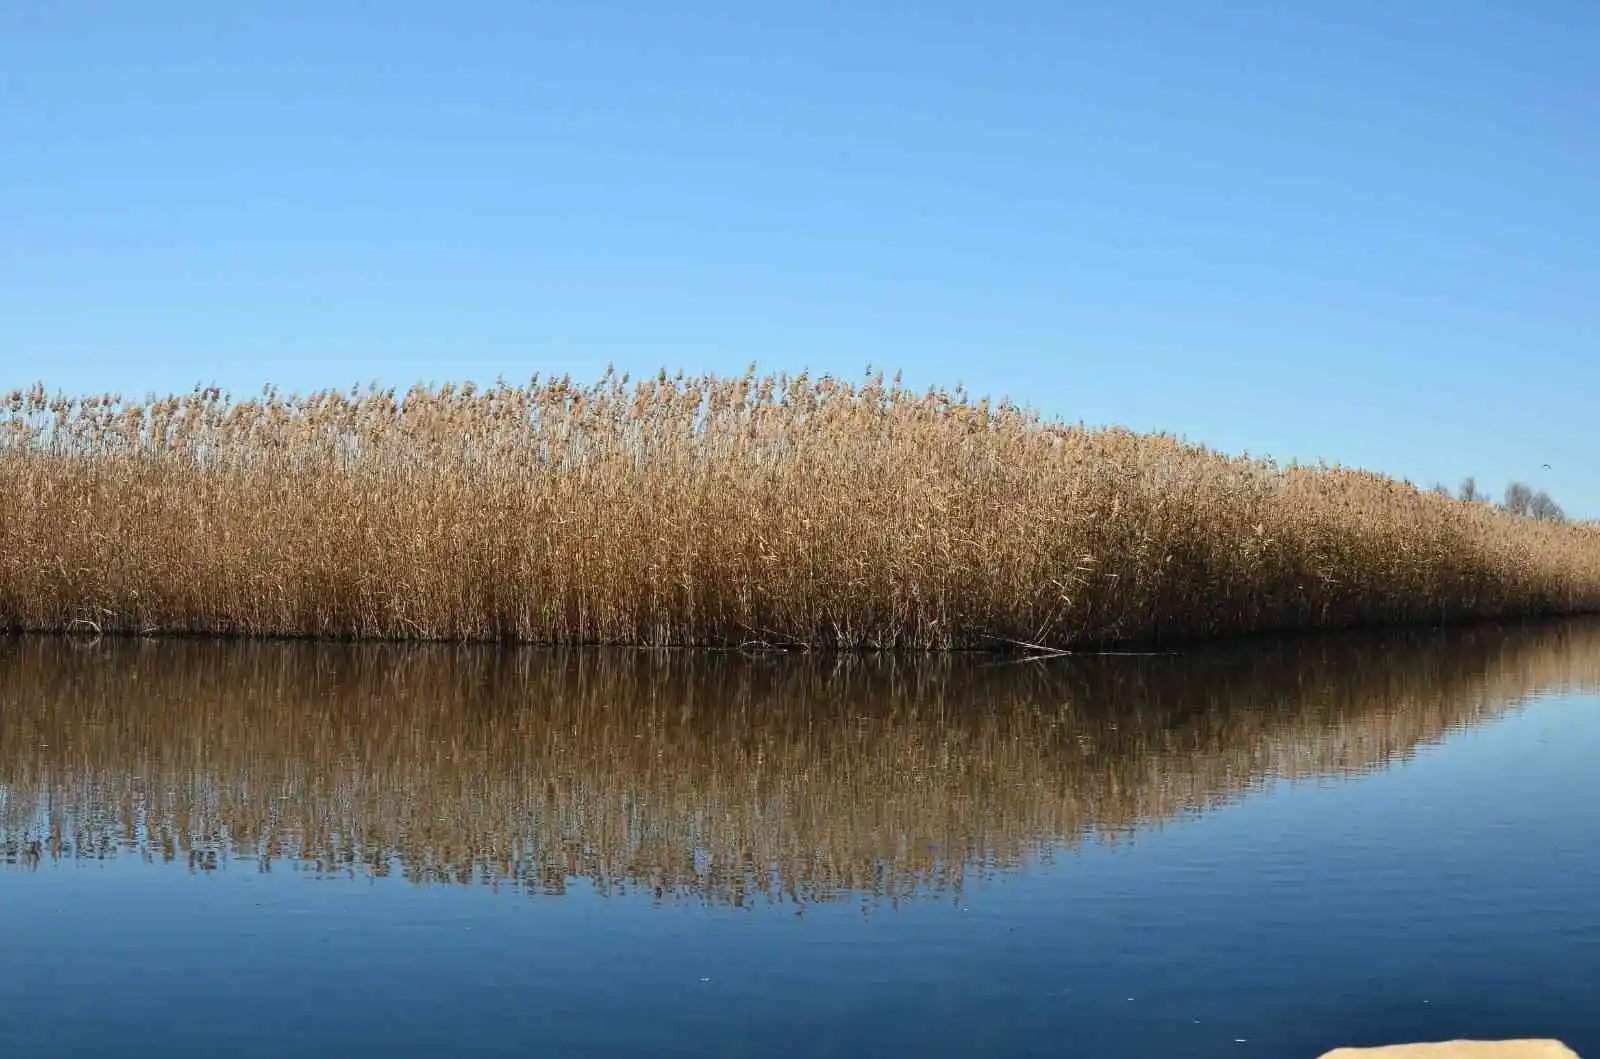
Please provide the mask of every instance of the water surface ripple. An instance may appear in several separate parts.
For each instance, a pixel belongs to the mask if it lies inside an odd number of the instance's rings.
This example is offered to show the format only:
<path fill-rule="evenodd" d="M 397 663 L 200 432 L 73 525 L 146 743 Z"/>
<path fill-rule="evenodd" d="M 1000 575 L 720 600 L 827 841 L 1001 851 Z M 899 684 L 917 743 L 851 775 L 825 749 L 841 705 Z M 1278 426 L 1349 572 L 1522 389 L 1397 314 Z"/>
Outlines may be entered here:
<path fill-rule="evenodd" d="M 1600 754 L 1600 622 L 1581 622 L 1262 642 L 1170 655 L 1004 663 L 976 657 L 758 656 L 723 653 L 0 638 L 0 1037 L 29 1055 L 242 1054 L 817 1056 L 901 1053 L 931 1056 L 1313 1056 L 1332 1045 L 1457 1036 L 1558 1036 L 1600 1055 L 1600 802 L 1590 763 Z"/>

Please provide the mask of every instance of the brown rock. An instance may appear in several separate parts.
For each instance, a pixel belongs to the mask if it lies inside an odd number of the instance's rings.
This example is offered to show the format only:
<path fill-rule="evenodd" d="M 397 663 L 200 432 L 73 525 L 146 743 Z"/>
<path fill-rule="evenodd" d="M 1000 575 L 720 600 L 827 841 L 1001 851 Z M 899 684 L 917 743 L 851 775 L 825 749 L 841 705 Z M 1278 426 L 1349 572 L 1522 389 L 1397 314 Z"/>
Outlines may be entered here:
<path fill-rule="evenodd" d="M 1326 1053 L 1320 1059 L 1579 1059 L 1576 1053 L 1557 1040 L 1526 1039 L 1503 1041 L 1456 1041 L 1395 1045 L 1371 1048 L 1340 1048 Z"/>

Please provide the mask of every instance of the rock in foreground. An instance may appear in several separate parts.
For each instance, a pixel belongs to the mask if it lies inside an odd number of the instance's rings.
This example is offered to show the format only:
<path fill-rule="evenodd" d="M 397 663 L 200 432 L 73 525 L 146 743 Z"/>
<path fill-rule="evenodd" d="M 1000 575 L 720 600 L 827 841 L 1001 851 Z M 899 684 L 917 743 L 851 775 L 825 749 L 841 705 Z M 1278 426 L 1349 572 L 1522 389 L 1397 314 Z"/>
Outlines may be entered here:
<path fill-rule="evenodd" d="M 1503 1041 L 1455 1041 L 1396 1045 L 1371 1048 L 1340 1048 L 1326 1053 L 1320 1059 L 1579 1059 L 1576 1053 L 1557 1040 L 1526 1039 Z"/>

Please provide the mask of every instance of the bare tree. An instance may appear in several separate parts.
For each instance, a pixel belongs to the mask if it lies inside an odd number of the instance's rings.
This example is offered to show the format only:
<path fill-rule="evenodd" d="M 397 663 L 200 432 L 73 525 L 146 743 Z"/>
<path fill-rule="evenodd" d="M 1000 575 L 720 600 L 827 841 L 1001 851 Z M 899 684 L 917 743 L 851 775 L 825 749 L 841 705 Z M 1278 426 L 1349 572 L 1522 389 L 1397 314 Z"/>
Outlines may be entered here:
<path fill-rule="evenodd" d="M 1437 483 L 1429 490 L 1432 494 L 1447 498 L 1452 495 L 1448 487 L 1441 483 Z"/>
<path fill-rule="evenodd" d="M 1522 482 L 1514 481 L 1507 486 L 1500 506 L 1507 512 L 1514 515 L 1525 516 L 1530 514 L 1535 495 L 1534 490 L 1528 485 Z"/>
<path fill-rule="evenodd" d="M 1460 499 L 1467 502 L 1471 502 L 1483 499 L 1483 495 L 1479 493 L 1475 478 L 1469 475 L 1461 483 L 1458 494 Z"/>
<path fill-rule="evenodd" d="M 1550 496 L 1545 490 L 1538 490 L 1529 500 L 1529 512 L 1534 518 L 1546 521 L 1557 522 L 1565 522 L 1565 516 L 1563 510 Z"/>

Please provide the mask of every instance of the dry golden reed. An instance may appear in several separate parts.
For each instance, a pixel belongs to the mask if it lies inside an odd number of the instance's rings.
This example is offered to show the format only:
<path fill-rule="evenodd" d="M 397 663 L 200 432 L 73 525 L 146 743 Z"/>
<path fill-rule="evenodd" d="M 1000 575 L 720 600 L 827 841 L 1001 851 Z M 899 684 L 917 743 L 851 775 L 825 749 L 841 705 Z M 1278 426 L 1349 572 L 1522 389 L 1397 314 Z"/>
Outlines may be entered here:
<path fill-rule="evenodd" d="M 526 384 L 329 392 L 234 401 L 213 388 L 137 405 L 119 398 L 51 398 L 41 386 L 11 395 L 0 415 L 0 628 L 663 645 L 765 644 L 855 648 L 1069 647 L 1250 632 L 1600 610 L 1600 535 L 1591 527 L 1549 524 L 1430 494 L 1371 473 L 1225 456 L 1166 436 L 1065 427 L 1016 406 L 943 391 L 916 393 L 870 375 L 862 382 L 749 374 L 736 378 L 660 376 L 636 384 L 612 374 L 585 388 L 564 379 Z"/>
<path fill-rule="evenodd" d="M 1488 720 L 1535 693 L 1600 686 L 1600 622 L 1353 636 L 1161 657 L 1064 659 L 1048 666 L 974 664 L 961 656 L 744 659 L 731 653 L 548 650 L 471 647 L 106 640 L 86 649 L 53 637 L 0 640 L 0 861 L 139 855 L 207 868 L 255 870 L 284 862 L 324 873 L 399 874 L 417 881 L 470 881 L 551 893 L 584 879 L 606 892 L 631 888 L 692 899 L 743 902 L 762 896 L 805 902 L 862 893 L 885 898 L 958 889 L 975 876 L 1220 805 L 1272 779 L 1344 775 L 1381 767 L 1456 729 Z"/>

